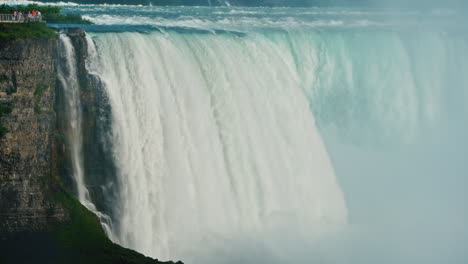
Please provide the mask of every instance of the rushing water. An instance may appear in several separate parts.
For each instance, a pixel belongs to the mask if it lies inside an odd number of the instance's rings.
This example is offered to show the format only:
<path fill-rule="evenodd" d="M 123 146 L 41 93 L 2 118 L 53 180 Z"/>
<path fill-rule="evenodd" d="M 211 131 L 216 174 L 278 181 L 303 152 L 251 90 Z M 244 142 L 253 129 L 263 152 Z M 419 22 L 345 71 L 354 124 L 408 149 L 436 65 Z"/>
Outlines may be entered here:
<path fill-rule="evenodd" d="M 85 27 L 97 46 L 88 64 L 89 70 L 101 79 L 111 107 L 112 127 L 109 135 L 117 169 L 116 182 L 119 192 L 115 207 L 112 231 L 114 241 L 154 257 L 166 259 L 181 259 L 190 263 L 466 263 L 468 259 L 466 191 L 468 171 L 467 114 L 468 31 L 462 11 L 449 9 L 415 10 L 363 8 L 248 8 L 90 6 L 64 6 L 65 10 L 80 13 L 97 24 Z"/>
<path fill-rule="evenodd" d="M 76 54 L 71 40 L 66 34 L 60 34 L 59 39 L 59 49 L 60 61 L 58 69 L 58 78 L 64 91 L 65 101 L 65 110 L 67 117 L 68 123 L 66 128 L 68 145 L 69 145 L 72 170 L 72 177 L 74 181 L 75 192 L 79 201 L 87 208 L 98 216 L 103 227 L 110 238 L 114 240 L 113 232 L 111 226 L 112 220 L 105 214 L 97 210 L 91 198 L 85 183 L 84 174 L 83 149 L 81 101 L 76 58 Z M 90 52 L 89 56 L 93 55 L 92 51 L 95 51 L 93 42 L 90 42 Z"/>
<path fill-rule="evenodd" d="M 59 47 L 61 59 L 61 63 L 58 72 L 58 78 L 63 88 L 66 99 L 65 110 L 67 114 L 68 123 L 68 139 L 69 143 L 73 177 L 75 182 L 77 196 L 80 202 L 86 205 L 90 202 L 88 191 L 84 183 L 84 178 L 82 154 L 82 136 L 81 132 L 82 128 L 82 122 L 81 105 L 79 95 L 79 89 L 75 51 L 72 43 L 69 37 L 61 33 L 60 38 Z"/>

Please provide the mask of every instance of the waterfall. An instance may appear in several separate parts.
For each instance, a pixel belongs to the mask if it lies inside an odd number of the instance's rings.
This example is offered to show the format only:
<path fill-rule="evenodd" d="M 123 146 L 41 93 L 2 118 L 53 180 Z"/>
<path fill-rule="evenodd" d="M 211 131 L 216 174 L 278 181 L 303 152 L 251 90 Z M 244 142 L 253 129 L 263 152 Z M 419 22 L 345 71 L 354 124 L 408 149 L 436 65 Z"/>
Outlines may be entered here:
<path fill-rule="evenodd" d="M 466 49 L 460 43 L 431 32 L 410 36 L 387 31 L 379 36 L 308 32 L 265 32 L 239 36 L 235 34 L 194 34 L 170 31 L 162 33 L 108 33 L 94 35 L 99 51 L 89 60 L 93 73 L 100 77 L 111 107 L 113 156 L 117 170 L 117 183 L 120 188 L 113 230 L 118 243 L 161 259 L 180 259 L 192 263 L 285 263 L 293 258 L 300 263 L 309 263 L 311 259 L 321 263 L 346 263 L 332 250 L 328 253 L 318 252 L 324 237 L 331 237 L 339 230 L 348 230 L 348 206 L 354 206 L 354 217 L 367 224 L 378 219 L 381 224 L 366 232 L 381 232 L 382 226 L 391 230 L 400 217 L 384 218 L 390 213 L 379 207 L 382 203 L 404 199 L 391 192 L 406 189 L 407 197 L 413 197 L 412 187 L 404 183 L 411 180 L 425 183 L 426 176 L 438 183 L 438 162 L 430 162 L 434 172 L 425 171 L 429 166 L 422 157 L 439 160 L 442 152 L 451 150 L 454 131 L 466 131 L 458 120 L 465 120 L 463 96 L 453 96 L 465 90 L 466 77 L 462 74 L 464 59 L 446 47 L 454 46 L 459 50 Z M 360 236 L 373 236 L 359 233 L 345 250 L 378 247 Z M 345 201 L 340 187 L 335 178 L 335 170 L 352 177 L 342 179 L 352 196 Z M 404 201 L 398 207 L 416 219 L 420 219 Z M 454 159 L 452 170 L 464 171 L 465 164 Z M 386 253 L 365 255 L 370 264 Z M 455 148 L 461 158 L 466 150 Z M 451 148 L 441 147 L 434 142 L 443 142 Z M 337 165 L 332 168 L 328 151 Z M 414 161 L 408 153 L 417 153 Z M 404 176 L 393 176 L 395 171 Z M 329 261 L 321 259 L 325 254 Z"/>
<path fill-rule="evenodd" d="M 58 78 L 64 90 L 66 101 L 66 111 L 69 122 L 68 139 L 69 143 L 73 177 L 75 184 L 76 191 L 79 201 L 84 205 L 89 208 L 90 204 L 89 194 L 84 183 L 84 168 L 82 156 L 82 121 L 79 84 L 78 82 L 76 57 L 74 48 L 70 38 L 64 34 L 60 34 L 60 40 L 59 45 L 60 55 L 64 63 L 61 63 L 58 72 Z"/>
<path fill-rule="evenodd" d="M 80 6 L 80 12 L 96 24 L 87 26 L 89 88 L 96 92 L 98 107 L 82 114 L 86 124 L 91 113 L 98 112 L 93 135 L 83 148 L 86 153 L 96 141 L 98 147 L 81 158 L 79 137 L 72 137 L 78 147 L 73 151 L 77 177 L 84 159 L 85 175 L 81 181 L 83 204 L 90 195 L 97 208 L 109 215 L 107 231 L 112 241 L 158 259 L 181 260 L 185 263 L 358 263 L 362 264 L 429 263 L 466 263 L 468 246 L 466 176 L 468 169 L 467 123 L 468 41 L 464 10 L 398 9 L 367 7 L 320 7 L 306 8 L 220 7 L 224 2 L 236 5 L 236 1 L 206 0 L 213 8 L 178 6 L 149 9 L 144 6 Z M 66 66 L 72 56 L 63 55 L 62 78 L 72 79 Z M 75 12 L 76 6 L 65 6 L 65 11 Z"/>
<path fill-rule="evenodd" d="M 341 228 L 348 222 L 345 202 L 304 92 L 292 57 L 286 57 L 280 48 L 267 39 L 245 38 L 241 39 L 233 36 L 138 34 L 124 33 L 99 35 L 96 40 L 100 50 L 91 65 L 103 81 L 112 109 L 112 133 L 119 184 L 121 188 L 119 224 L 114 230 L 120 244 L 159 258 L 189 260 L 204 250 L 215 250 L 220 243 L 242 243 L 243 239 L 253 238 L 271 242 L 266 248 L 266 255 L 279 255 L 282 259 L 288 232 L 309 240 Z"/>
<path fill-rule="evenodd" d="M 90 195 L 85 183 L 84 174 L 82 124 L 82 109 L 80 99 L 80 89 L 77 68 L 76 55 L 74 47 L 70 38 L 64 34 L 60 34 L 59 49 L 61 61 L 58 68 L 58 78 L 63 88 L 66 102 L 65 107 L 68 122 L 67 134 L 67 138 L 70 151 L 73 178 L 78 200 L 89 210 L 96 214 L 100 220 L 102 226 L 109 238 L 113 241 L 114 237 L 112 230 L 112 222 L 109 216 L 97 210 L 91 199 Z M 94 44 L 88 37 L 88 57 L 95 55 L 96 51 Z"/>

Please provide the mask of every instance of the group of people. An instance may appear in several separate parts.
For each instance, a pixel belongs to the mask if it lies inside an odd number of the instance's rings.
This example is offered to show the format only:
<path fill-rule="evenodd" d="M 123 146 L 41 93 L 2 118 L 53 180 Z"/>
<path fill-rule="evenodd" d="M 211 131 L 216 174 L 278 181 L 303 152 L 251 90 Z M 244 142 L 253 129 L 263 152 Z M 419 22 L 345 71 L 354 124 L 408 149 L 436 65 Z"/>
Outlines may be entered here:
<path fill-rule="evenodd" d="M 13 13 L 13 20 L 16 21 L 41 21 L 42 19 L 42 15 L 40 11 L 37 11 L 35 10 L 23 12 L 19 11 L 19 12 L 15 10 Z"/>

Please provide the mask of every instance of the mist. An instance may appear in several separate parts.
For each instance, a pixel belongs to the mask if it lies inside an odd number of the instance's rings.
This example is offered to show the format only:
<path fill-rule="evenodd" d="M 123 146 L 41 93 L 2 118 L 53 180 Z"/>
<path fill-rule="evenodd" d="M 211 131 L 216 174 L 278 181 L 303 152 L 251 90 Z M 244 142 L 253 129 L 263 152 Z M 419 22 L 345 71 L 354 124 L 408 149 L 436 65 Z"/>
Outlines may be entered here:
<path fill-rule="evenodd" d="M 334 263 L 465 263 L 468 258 L 468 210 L 466 206 L 468 179 L 468 117 L 466 109 L 468 89 L 465 62 L 468 58 L 468 43 L 464 19 L 454 13 L 452 24 L 444 24 L 435 19 L 417 26 L 409 23 L 406 29 L 396 28 L 391 29 L 403 32 L 398 38 L 408 59 L 399 61 L 400 55 L 390 44 L 382 42 L 372 43 L 354 40 L 364 46 L 362 54 L 374 54 L 371 60 L 360 58 L 369 67 L 367 72 L 355 67 L 357 62 L 337 59 L 332 65 L 344 65 L 342 76 L 355 80 L 365 80 L 357 86 L 348 82 L 331 81 L 332 89 L 338 89 L 324 106 L 313 107 L 319 116 L 319 124 L 337 176 L 344 192 L 349 212 L 348 233 L 338 239 L 336 244 L 331 243 L 331 254 L 342 253 L 342 259 Z M 368 98 L 371 94 L 377 95 L 382 86 L 391 91 L 381 98 L 376 97 Z M 378 108 L 372 110 L 375 114 L 363 115 L 368 103 Z M 321 113 L 327 113 L 333 110 L 336 115 L 320 117 Z M 443 36 L 442 44 L 438 39 L 426 36 Z M 397 60 L 398 69 L 392 67 L 392 60 Z M 387 63 L 387 67 L 379 68 L 379 63 Z M 338 106 L 332 101 L 340 98 Z M 345 45 L 353 46 L 353 40 Z M 374 86 L 366 89 L 367 83 Z M 407 95 L 398 96 L 399 91 Z"/>

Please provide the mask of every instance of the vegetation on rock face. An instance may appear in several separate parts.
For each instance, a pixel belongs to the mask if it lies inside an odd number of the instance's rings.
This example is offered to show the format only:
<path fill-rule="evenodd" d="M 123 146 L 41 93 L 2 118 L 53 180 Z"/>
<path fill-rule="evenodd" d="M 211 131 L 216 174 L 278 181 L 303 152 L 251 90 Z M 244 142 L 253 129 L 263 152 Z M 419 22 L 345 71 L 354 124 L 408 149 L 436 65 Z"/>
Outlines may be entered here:
<path fill-rule="evenodd" d="M 36 89 L 34 93 L 35 97 L 36 97 L 35 102 L 34 110 L 36 114 L 38 114 L 42 113 L 42 109 L 40 106 L 40 100 L 44 93 L 48 88 L 48 86 L 44 84 L 37 84 L 36 87 Z"/>
<path fill-rule="evenodd" d="M 0 82 L 5 82 L 9 81 L 9 80 L 8 76 L 4 74 L 0 74 Z"/>
<path fill-rule="evenodd" d="M 111 242 L 107 237 L 99 223 L 97 218 L 94 214 L 90 212 L 71 195 L 62 190 L 57 193 L 58 197 L 57 200 L 63 204 L 66 209 L 70 212 L 71 221 L 63 224 L 54 230 L 55 236 L 59 245 L 61 254 L 60 259 L 66 263 L 94 263 L 98 264 L 129 263 L 139 264 L 148 263 L 161 263 L 134 251 L 123 248 L 118 245 Z"/>
<path fill-rule="evenodd" d="M 42 97 L 43 94 L 46 89 L 48 89 L 48 86 L 44 84 L 37 84 L 36 87 L 36 89 L 34 93 L 35 96 Z"/>
<path fill-rule="evenodd" d="M 12 14 L 14 10 L 24 12 L 35 10 L 41 12 L 43 20 L 44 20 L 48 23 L 57 24 L 93 24 L 89 20 L 83 19 L 81 15 L 77 14 L 69 14 L 71 13 L 63 14 L 61 13 L 62 11 L 61 7 L 55 6 L 42 6 L 35 4 L 11 6 L 4 4 L 0 6 L 0 14 Z"/>
<path fill-rule="evenodd" d="M 5 114 L 9 114 L 11 113 L 13 108 L 12 107 L 11 103 L 4 103 L 0 104 L 0 117 L 1 117 Z"/>
<path fill-rule="evenodd" d="M 102 229 L 96 216 L 79 203 L 74 197 L 56 184 L 51 184 L 56 186 L 51 188 L 55 194 L 55 201 L 66 209 L 70 215 L 70 220 L 63 223 L 60 223 L 49 231 L 17 233 L 0 240 L 0 247 L 3 251 L 0 255 L 0 263 L 11 264 L 23 263 L 72 264 L 161 264 L 165 263 L 170 264 L 175 262 L 161 262 L 145 256 L 135 251 L 124 248 L 110 241 Z M 51 208 L 51 214 L 55 211 Z"/>
<path fill-rule="evenodd" d="M 30 38 L 37 39 L 52 39 L 58 37 L 55 31 L 44 24 L 39 22 L 29 22 L 31 23 L 11 24 L 0 23 L 0 40 L 11 39 L 11 40 L 20 39 L 26 39 Z"/>
<path fill-rule="evenodd" d="M 42 113 L 42 109 L 39 104 L 36 103 L 34 106 L 34 112 L 37 114 L 41 114 Z"/>
<path fill-rule="evenodd" d="M 46 178 L 41 178 L 41 183 L 48 192 L 52 205 L 49 211 L 51 216 L 60 208 L 64 208 L 69 216 L 67 221 L 54 223 L 49 230 L 35 231 L 27 231 L 20 233 L 16 233 L 5 236 L 0 235 L 0 263 L 5 264 L 29 263 L 48 264 L 149 264 L 171 264 L 175 262 L 162 262 L 143 255 L 135 251 L 121 247 L 109 240 L 102 228 L 96 215 L 88 210 L 63 187 L 62 179 L 58 174 L 64 160 L 61 156 L 58 149 L 53 149 L 54 154 L 51 163 L 51 175 Z M 11 112 L 11 106 L 4 106 L 0 107 L 7 112 Z M 65 136 L 56 131 L 55 138 Z"/>
<path fill-rule="evenodd" d="M 11 103 L 0 103 L 0 138 L 2 138 L 8 131 L 6 127 L 5 127 L 1 121 L 1 119 L 4 115 L 9 114 L 11 113 L 13 108 Z"/>

